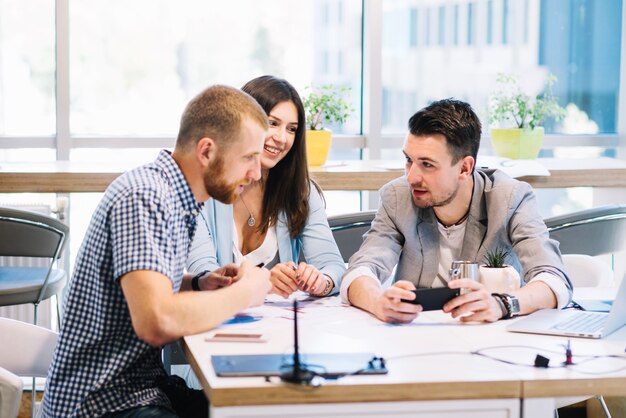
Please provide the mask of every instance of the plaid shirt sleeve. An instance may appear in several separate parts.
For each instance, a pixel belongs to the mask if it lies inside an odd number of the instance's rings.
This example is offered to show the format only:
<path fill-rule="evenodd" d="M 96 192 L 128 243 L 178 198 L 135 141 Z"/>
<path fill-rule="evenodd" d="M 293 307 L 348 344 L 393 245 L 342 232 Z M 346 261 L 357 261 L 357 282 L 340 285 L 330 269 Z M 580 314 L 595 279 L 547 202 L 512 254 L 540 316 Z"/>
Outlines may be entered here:
<path fill-rule="evenodd" d="M 159 272 L 171 279 L 175 274 L 170 270 L 173 256 L 168 237 L 171 214 L 171 208 L 163 206 L 167 199 L 163 199 L 158 190 L 147 188 L 133 190 L 113 205 L 110 215 L 110 229 L 113 258 L 113 276 L 117 280 L 125 274 L 137 270 L 150 270 Z"/>

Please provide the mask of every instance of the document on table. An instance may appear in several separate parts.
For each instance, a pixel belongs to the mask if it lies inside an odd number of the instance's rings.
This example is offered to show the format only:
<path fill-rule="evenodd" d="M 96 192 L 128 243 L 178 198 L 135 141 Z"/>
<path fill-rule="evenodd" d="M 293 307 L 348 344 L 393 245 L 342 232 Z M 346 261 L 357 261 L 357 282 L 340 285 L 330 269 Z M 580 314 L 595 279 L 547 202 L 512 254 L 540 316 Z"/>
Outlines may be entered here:
<path fill-rule="evenodd" d="M 550 172 L 537 160 L 514 160 L 500 157 L 479 155 L 477 159 L 476 167 L 483 168 L 498 169 L 505 172 L 510 176 L 514 178 L 525 176 L 549 176 Z"/>

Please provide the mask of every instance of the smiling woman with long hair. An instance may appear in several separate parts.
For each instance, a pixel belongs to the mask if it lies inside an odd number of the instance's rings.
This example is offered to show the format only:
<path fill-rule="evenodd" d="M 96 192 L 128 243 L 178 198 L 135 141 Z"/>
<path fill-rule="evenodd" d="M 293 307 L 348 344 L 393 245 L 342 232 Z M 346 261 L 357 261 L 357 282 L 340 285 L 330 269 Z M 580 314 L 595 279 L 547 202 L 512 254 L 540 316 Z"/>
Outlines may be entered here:
<path fill-rule="evenodd" d="M 246 259 L 271 270 L 272 292 L 285 297 L 299 289 L 317 297 L 337 293 L 345 266 L 329 227 L 320 188 L 309 178 L 305 148 L 305 116 L 302 102 L 296 90 L 287 81 L 270 76 L 263 76 L 254 79 L 244 85 L 242 90 L 256 99 L 268 115 L 269 127 L 261 156 L 261 180 L 247 185 L 231 207 L 212 200 L 207 202 L 198 220 L 198 226 L 188 261 L 188 270 L 193 273 L 211 272 L 222 266 L 234 263 L 230 270 L 236 271 L 236 265 Z M 223 277 L 223 285 L 227 285 L 233 280 L 231 275 Z"/>

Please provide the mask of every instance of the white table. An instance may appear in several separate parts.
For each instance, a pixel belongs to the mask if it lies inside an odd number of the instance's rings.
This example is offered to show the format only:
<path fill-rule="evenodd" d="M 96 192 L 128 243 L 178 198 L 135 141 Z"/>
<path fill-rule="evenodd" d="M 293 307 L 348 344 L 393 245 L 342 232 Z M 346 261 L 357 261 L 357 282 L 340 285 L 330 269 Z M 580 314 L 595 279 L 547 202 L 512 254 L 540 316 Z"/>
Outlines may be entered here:
<path fill-rule="evenodd" d="M 236 354 L 292 353 L 292 316 L 287 302 L 266 305 L 246 312 L 263 317 L 261 321 L 220 327 L 229 331 L 262 332 L 267 339 L 266 343 L 238 343 L 208 342 L 204 339 L 212 332 L 184 338 L 184 349 L 211 402 L 211 416 L 217 418 L 286 416 L 295 417 L 330 416 L 353 417 L 505 417 L 544 418 L 553 417 L 554 397 L 600 394 L 614 396 L 626 396 L 626 370 L 609 372 L 626 366 L 626 359 L 603 360 L 598 363 L 557 369 L 541 369 L 506 364 L 469 353 L 491 347 L 486 353 L 503 359 L 532 364 L 537 352 L 551 359 L 551 364 L 556 364 L 564 359 L 565 338 L 511 333 L 504 330 L 508 320 L 492 324 L 462 325 L 440 311 L 423 313 L 413 324 L 398 326 L 387 325 L 358 309 L 342 306 L 336 297 L 317 301 L 304 306 L 299 317 L 301 352 L 370 352 L 387 358 L 388 375 L 353 376 L 326 382 L 316 389 L 283 384 L 276 378 L 267 383 L 262 377 L 222 378 L 215 376 L 210 359 L 211 355 Z M 626 327 L 603 340 L 572 339 L 573 355 L 588 354 L 623 354 L 626 346 Z M 587 374 L 597 365 L 604 367 L 606 374 Z"/>

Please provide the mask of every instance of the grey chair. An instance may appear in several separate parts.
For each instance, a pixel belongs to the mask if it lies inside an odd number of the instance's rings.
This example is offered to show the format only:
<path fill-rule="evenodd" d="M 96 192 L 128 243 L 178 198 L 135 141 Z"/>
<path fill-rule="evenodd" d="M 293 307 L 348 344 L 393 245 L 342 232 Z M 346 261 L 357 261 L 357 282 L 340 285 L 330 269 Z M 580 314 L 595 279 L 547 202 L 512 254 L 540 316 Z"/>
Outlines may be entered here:
<path fill-rule="evenodd" d="M 189 364 L 181 346 L 180 341 L 175 341 L 164 346 L 163 346 L 161 355 L 164 368 L 167 374 L 172 374 L 172 366 L 185 365 Z"/>
<path fill-rule="evenodd" d="M 374 218 L 376 211 L 372 210 L 338 215 L 328 217 L 329 225 L 344 261 L 347 263 L 349 259 L 360 247 L 363 241 L 363 234 L 368 231 Z"/>
<path fill-rule="evenodd" d="M 551 238 L 559 241 L 561 253 L 566 254 L 584 254 L 594 256 L 604 254 L 612 254 L 626 247 L 626 205 L 608 205 L 544 219 Z"/>
<path fill-rule="evenodd" d="M 15 257 L 43 258 L 49 260 L 48 267 L 34 267 L 20 266 L 14 267 L 0 266 L 0 306 L 6 306 L 30 303 L 34 304 L 34 324 L 37 325 L 38 313 L 38 306 L 41 301 L 59 293 L 66 284 L 66 274 L 64 270 L 55 268 L 55 261 L 58 260 L 65 245 L 69 229 L 65 224 L 58 220 L 49 216 L 33 212 L 4 207 L 0 207 L 0 256 Z M 57 315 L 60 325 L 60 310 L 57 302 Z"/>

